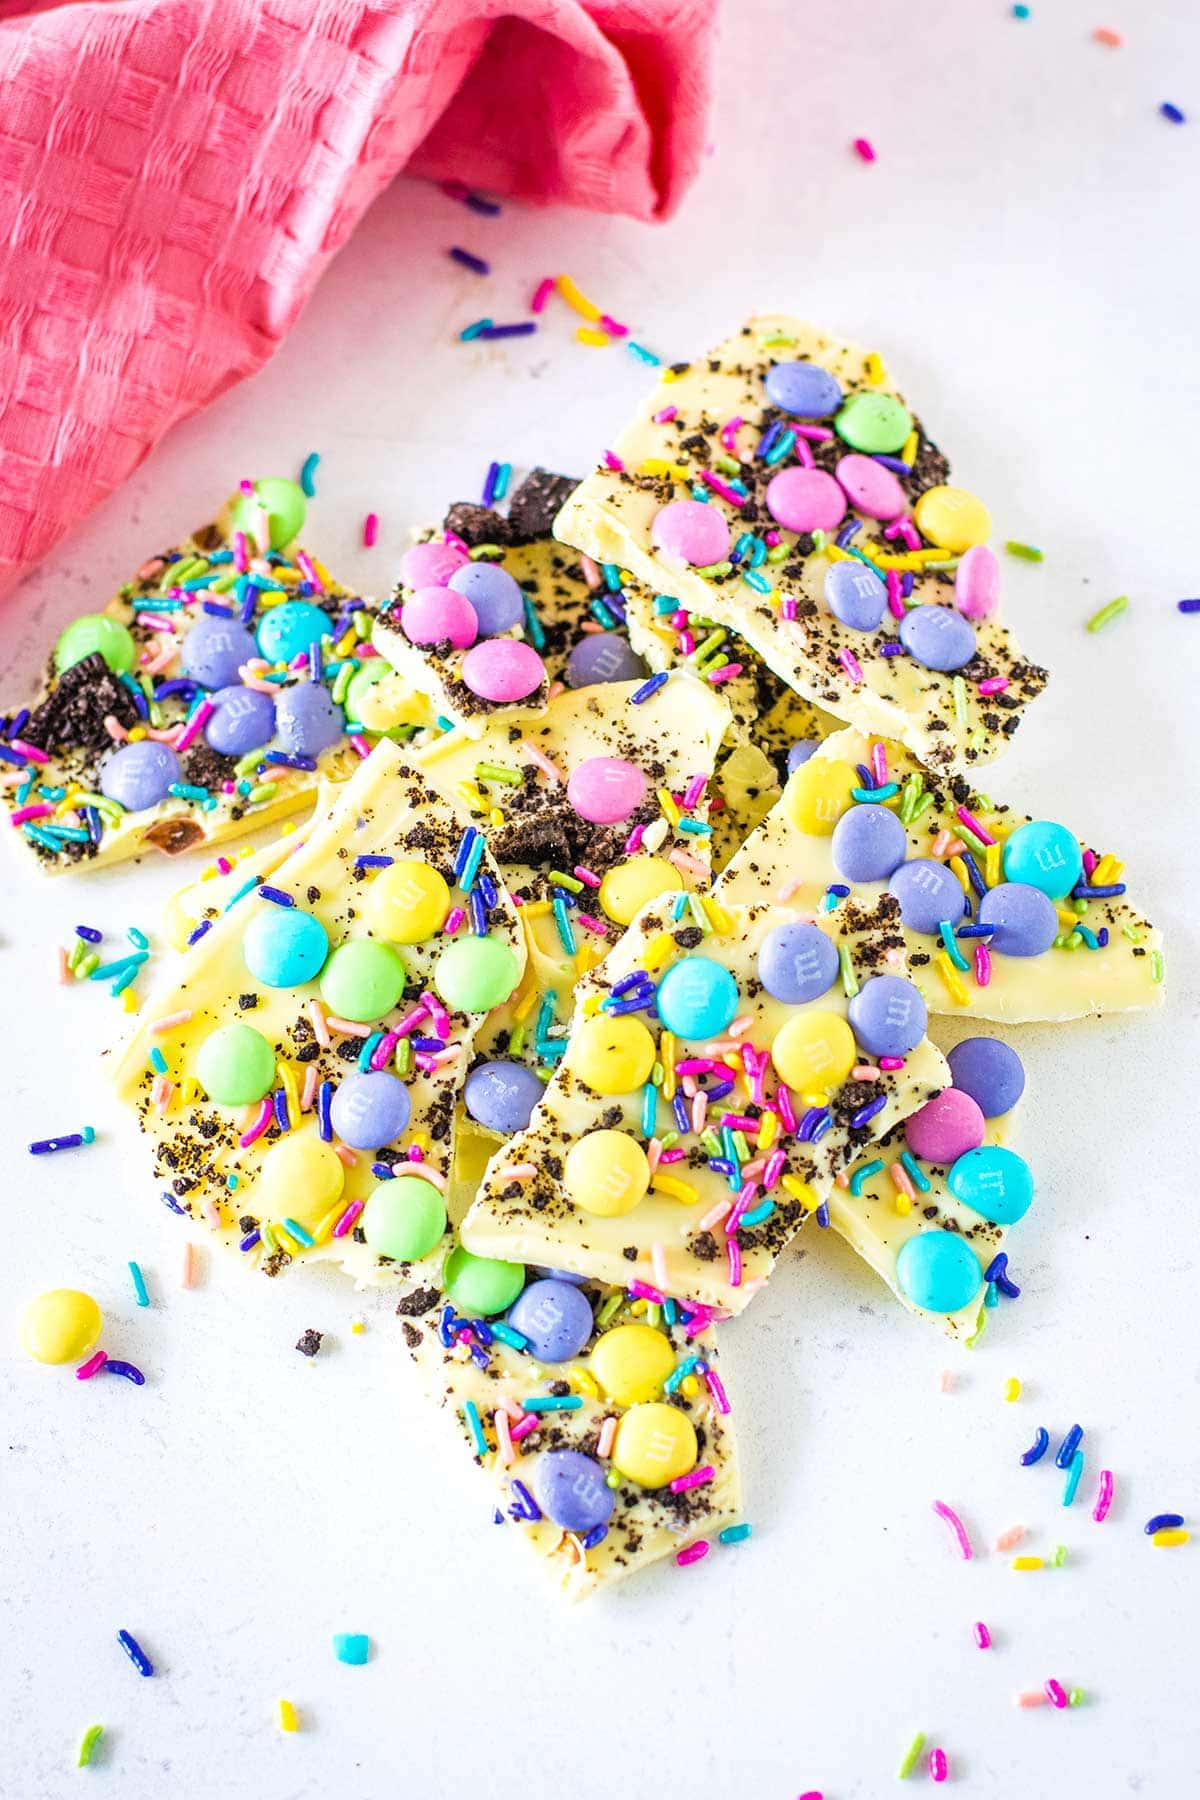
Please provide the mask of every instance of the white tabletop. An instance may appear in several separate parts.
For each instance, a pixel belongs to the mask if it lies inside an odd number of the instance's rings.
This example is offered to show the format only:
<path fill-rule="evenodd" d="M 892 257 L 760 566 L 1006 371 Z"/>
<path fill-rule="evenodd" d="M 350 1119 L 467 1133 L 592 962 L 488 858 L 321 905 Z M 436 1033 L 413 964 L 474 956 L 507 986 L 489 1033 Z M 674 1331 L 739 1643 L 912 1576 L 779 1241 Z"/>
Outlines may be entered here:
<path fill-rule="evenodd" d="M 5 1634 L 0 1789 L 14 1800 L 54 1800 L 90 1784 L 132 1800 L 373 1800 L 408 1792 L 595 1799 L 632 1791 L 864 1800 L 886 1793 L 913 1730 L 946 1747 L 954 1781 L 975 1796 L 1180 1796 L 1193 1790 L 1200 1746 L 1188 1692 L 1200 1544 L 1164 1553 L 1142 1536 L 1143 1520 L 1166 1507 L 1197 1515 L 1196 1188 L 1181 1129 L 1197 1062 L 1195 756 L 1185 726 L 1200 669 L 1200 621 L 1174 609 L 1200 586 L 1195 549 L 1200 14 L 1180 0 L 1113 9 L 1061 0 L 1019 23 L 1001 0 L 819 6 L 761 0 L 729 7 L 714 155 L 681 215 L 666 228 L 512 207 L 483 220 L 427 188 L 399 182 L 373 209 L 272 366 L 185 427 L 6 604 L 10 699 L 33 677 L 56 630 L 210 511 L 241 475 L 295 472 L 309 450 L 322 453 L 308 539 L 338 572 L 369 590 L 388 585 L 409 526 L 478 491 L 491 456 L 584 472 L 645 384 L 627 352 L 578 347 L 573 316 L 553 304 L 532 341 L 461 346 L 455 333 L 477 315 L 518 318 L 538 277 L 564 269 L 665 356 L 695 354 L 759 305 L 793 309 L 878 348 L 967 484 L 991 501 L 998 536 L 1042 545 L 1043 566 L 1005 560 L 1007 612 L 1055 680 L 988 787 L 1126 857 L 1133 892 L 1168 933 L 1169 1007 L 1157 1015 L 1019 1032 L 1031 1080 L 1018 1143 L 1035 1166 L 1040 1198 L 1012 1243 L 1022 1300 L 1001 1307 L 977 1351 L 955 1352 L 815 1227 L 724 1342 L 754 1537 L 685 1571 L 670 1564 L 583 1609 L 562 1609 L 501 1530 L 450 1426 L 421 1408 L 388 1302 L 300 1271 L 273 1284 L 211 1258 L 203 1287 L 180 1290 L 181 1224 L 159 1203 L 142 1144 L 108 1099 L 96 1057 L 118 1017 L 106 991 L 54 986 L 54 950 L 77 922 L 150 928 L 180 870 L 161 863 L 51 884 L 6 860 L 0 952 L 7 1002 L 5 1192 L 12 1228 L 1 1270 Z M 57 1284 L 87 1288 L 106 1309 L 105 1343 L 147 1369 L 144 1389 L 33 1365 L 16 1348 L 16 1314 L 30 1295 Z M 1089 1466 L 1077 1506 L 1063 1511 L 1059 1472 L 1018 1462 L 1038 1423 L 1057 1433 L 1084 1424 Z M 1068 1545 L 1065 1568 L 1017 1576 L 994 1538 L 1020 1522 L 1035 1552 Z M 31 1162 L 25 1141 L 90 1120 L 101 1134 L 91 1151 Z M 1013 1694 L 1053 1676 L 1088 1693 L 1079 1710 L 1014 1711 Z M 964 1565 L 930 1501 L 960 1508 L 980 1553 Z M 141 1638 L 159 1673 L 141 1681 L 114 1641 L 120 1626 Z M 1105 1525 L 1090 1519 L 1098 1467 L 1115 1470 L 1118 1499 Z M 81 1731 L 98 1721 L 107 1738 L 90 1775 L 72 1770 Z M 334 1661 L 332 1633 L 370 1634 L 367 1668 Z M 454 241 L 492 258 L 488 282 L 447 261 Z M 1130 613 L 1094 637 L 1084 619 L 1122 592 Z M 280 1695 L 300 1707 L 305 1730 L 284 1738 L 274 1722 Z M 154 1305 L 134 1308 L 126 1260 L 145 1268 Z M 308 1325 L 330 1334 L 311 1364 L 292 1347 Z M 1092 43 L 1093 26 L 1127 22 L 1125 49 Z M 381 518 L 379 547 L 360 547 L 366 511 Z M 1157 115 L 1166 98 L 1194 114 L 1182 128 Z M 849 148 L 861 133 L 879 152 L 868 167 Z M 994 1648 L 974 1648 L 973 1620 L 990 1624 Z"/>

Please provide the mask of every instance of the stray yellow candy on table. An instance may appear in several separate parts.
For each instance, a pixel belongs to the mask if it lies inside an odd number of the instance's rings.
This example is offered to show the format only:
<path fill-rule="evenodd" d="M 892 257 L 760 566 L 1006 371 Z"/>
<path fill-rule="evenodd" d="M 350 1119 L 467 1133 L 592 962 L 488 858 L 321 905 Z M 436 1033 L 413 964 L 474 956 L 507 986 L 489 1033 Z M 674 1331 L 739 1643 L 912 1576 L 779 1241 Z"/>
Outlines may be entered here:
<path fill-rule="evenodd" d="M 43 1364 L 58 1365 L 83 1360 L 91 1353 L 99 1339 L 103 1322 L 100 1308 L 92 1297 L 78 1290 L 60 1289 L 44 1293 L 29 1304 L 22 1317 L 20 1331 L 22 1346 L 28 1356 Z"/>

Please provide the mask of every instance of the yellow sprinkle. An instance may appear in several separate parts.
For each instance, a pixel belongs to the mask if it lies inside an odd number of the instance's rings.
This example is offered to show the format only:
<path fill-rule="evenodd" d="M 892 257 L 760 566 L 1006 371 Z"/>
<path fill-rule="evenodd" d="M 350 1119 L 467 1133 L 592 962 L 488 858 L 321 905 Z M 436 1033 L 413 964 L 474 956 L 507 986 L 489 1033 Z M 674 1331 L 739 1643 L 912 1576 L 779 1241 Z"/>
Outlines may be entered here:
<path fill-rule="evenodd" d="M 340 1198 L 336 1205 L 327 1212 L 311 1232 L 315 1244 L 321 1244 L 328 1240 L 334 1225 L 345 1209 L 345 1201 Z"/>
<path fill-rule="evenodd" d="M 970 1003 L 969 993 L 946 953 L 942 951 L 936 955 L 935 962 L 952 1000 L 958 1005 L 966 1006 Z"/>
<path fill-rule="evenodd" d="M 654 973 L 671 956 L 675 948 L 671 933 L 661 932 L 652 939 L 643 958 L 643 966 L 648 973 Z"/>
<path fill-rule="evenodd" d="M 428 1133 L 421 1129 L 415 1129 L 408 1133 L 405 1141 L 407 1146 L 419 1148 L 425 1156 L 431 1151 L 431 1140 Z"/>
<path fill-rule="evenodd" d="M 1155 1532 L 1152 1537 L 1152 1541 L 1156 1547 L 1171 1547 L 1180 1546 L 1187 1543 L 1190 1538 L 1190 1532 L 1185 1528 L 1164 1528 Z"/>
<path fill-rule="evenodd" d="M 334 647 L 334 654 L 336 659 L 343 659 L 349 655 L 357 635 L 352 624 Z"/>
<path fill-rule="evenodd" d="M 365 1331 L 366 1327 L 365 1320 L 359 1317 L 354 1317 L 351 1322 L 351 1333 L 354 1335 L 362 1335 Z"/>
<path fill-rule="evenodd" d="M 1004 1399 L 1008 1402 L 1016 1401 L 1020 1396 L 1022 1389 L 1020 1380 L 1016 1378 L 1011 1378 L 1006 1381 L 1004 1392 Z"/>
<path fill-rule="evenodd" d="M 671 795 L 667 789 L 661 787 L 657 792 L 657 797 L 663 814 L 673 829 L 677 829 L 680 821 L 680 812 Z"/>
<path fill-rule="evenodd" d="M 293 820 L 289 820 L 280 825 L 280 837 L 293 834 L 297 828 L 297 821 Z"/>
<path fill-rule="evenodd" d="M 550 901 L 526 902 L 520 910 L 523 916 L 529 918 L 536 918 L 549 915 L 553 910 Z"/>
<path fill-rule="evenodd" d="M 986 846 L 984 860 L 984 879 L 989 888 L 998 885 L 1001 879 L 1001 868 L 1000 863 L 1001 847 L 998 843 Z"/>
<path fill-rule="evenodd" d="M 660 382 L 666 384 L 675 382 L 679 377 L 674 370 L 668 368 L 660 371 L 659 378 Z"/>
<path fill-rule="evenodd" d="M 128 735 L 128 742 L 134 742 L 143 741 L 147 735 L 147 731 L 145 726 L 139 724 L 130 728 Z"/>
<path fill-rule="evenodd" d="M 919 434 L 914 430 L 906 440 L 900 453 L 900 460 L 912 467 L 919 451 Z"/>
<path fill-rule="evenodd" d="M 600 1391 L 596 1381 L 589 1371 L 579 1366 L 573 1366 L 570 1371 L 571 1379 L 581 1391 L 594 1398 L 600 1398 Z"/>
<path fill-rule="evenodd" d="M 612 342 L 607 333 L 582 326 L 576 329 L 575 337 L 579 343 L 593 347 L 606 347 Z"/>
<path fill-rule="evenodd" d="M 948 858 L 948 866 L 958 880 L 965 894 L 970 892 L 969 877 L 966 865 L 960 854 Z"/>
<path fill-rule="evenodd" d="M 278 1717 L 279 1729 L 286 1733 L 293 1733 L 299 1730 L 299 1716 L 295 1707 L 291 1701 L 286 1699 L 280 1699 L 278 1703 Z"/>
<path fill-rule="evenodd" d="M 690 1400 L 697 1398 L 700 1393 L 700 1383 L 694 1375 L 687 1375 L 680 1384 L 680 1391 Z"/>
<path fill-rule="evenodd" d="M 662 1064 L 662 1094 L 665 1101 L 670 1102 L 674 1097 L 677 1086 L 675 1073 L 676 1053 L 676 1038 L 674 1033 L 664 1029 L 661 1034 L 659 1042 L 659 1052 Z"/>
<path fill-rule="evenodd" d="M 896 1214 L 902 1217 L 911 1214 L 912 1204 L 911 1197 L 899 1189 L 894 1196 L 893 1207 Z"/>
<path fill-rule="evenodd" d="M 140 1003 L 134 988 L 130 987 L 123 990 L 121 997 L 123 1010 L 128 1013 L 133 1013 L 137 1011 Z"/>
<path fill-rule="evenodd" d="M 1012 1559 L 1011 1568 L 1016 1571 L 1025 1572 L 1041 1570 L 1045 1566 L 1043 1558 L 1036 1556 L 1018 1556 Z"/>
<path fill-rule="evenodd" d="M 802 1181 L 797 1177 L 785 1173 L 781 1178 L 781 1183 L 787 1192 L 797 1199 L 806 1212 L 815 1212 L 821 1203 L 820 1199 L 811 1185 Z"/>
<path fill-rule="evenodd" d="M 564 274 L 557 277 L 556 285 L 561 296 L 574 311 L 587 320 L 595 322 L 601 318 L 601 310 L 586 297 L 570 277 Z"/>
<path fill-rule="evenodd" d="M 181 1103 L 186 1106 L 194 1103 L 198 1097 L 200 1090 L 199 1084 L 195 1077 L 189 1076 L 182 1082 L 181 1097 Z"/>
<path fill-rule="evenodd" d="M 645 1314 L 648 1304 L 644 1299 L 640 1298 L 633 1302 L 629 1309 L 631 1313 L 637 1316 L 641 1316 Z"/>
<path fill-rule="evenodd" d="M 778 1115 L 772 1112 L 767 1112 L 762 1115 L 756 1141 L 756 1147 L 761 1150 L 770 1148 L 777 1137 L 779 1126 Z"/>
<path fill-rule="evenodd" d="M 490 810 L 489 817 L 489 822 L 493 828 L 503 826 L 505 822 L 505 815 L 502 810 L 498 807 L 493 806 Z"/>
<path fill-rule="evenodd" d="M 601 959 L 601 955 L 589 944 L 580 944 L 575 955 L 575 966 L 577 977 L 582 977 L 590 972 L 598 963 Z"/>
<path fill-rule="evenodd" d="M 878 386 L 886 379 L 886 371 L 881 358 L 877 352 L 871 351 L 865 359 L 865 370 L 866 380 L 872 385 Z"/>
<path fill-rule="evenodd" d="M 1096 865 L 1090 878 L 1090 883 L 1096 885 L 1110 885 L 1119 881 L 1124 870 L 1124 864 L 1111 854 L 1106 854 Z"/>
<path fill-rule="evenodd" d="M 1072 931 L 1079 922 L 1078 915 L 1060 905 L 1055 905 L 1055 911 L 1060 924 L 1068 931 Z"/>
<path fill-rule="evenodd" d="M 663 477 L 668 476 L 675 480 L 686 482 L 689 478 L 689 470 L 683 465 L 664 458 L 647 458 L 642 462 L 640 473 L 654 477 Z M 675 634 L 671 634 L 673 642 Z"/>
<path fill-rule="evenodd" d="M 208 867 L 201 872 L 200 880 L 203 882 L 212 880 L 218 876 L 220 872 L 215 864 Z"/>
<path fill-rule="evenodd" d="M 713 897 L 709 895 L 702 898 L 700 903 L 716 933 L 727 934 L 733 929 L 733 922 L 730 917 Z"/>
<path fill-rule="evenodd" d="M 653 1190 L 676 1199 L 682 1204 L 694 1204 L 699 1198 L 699 1192 L 695 1187 L 677 1178 L 656 1171 L 651 1184 Z"/>
<path fill-rule="evenodd" d="M 801 1099 L 807 1107 L 825 1107 L 829 1104 L 830 1096 L 826 1090 L 815 1090 L 801 1093 Z"/>
<path fill-rule="evenodd" d="M 457 792 L 473 810 L 485 812 L 489 810 L 489 802 L 475 784 L 465 780 L 457 785 Z"/>

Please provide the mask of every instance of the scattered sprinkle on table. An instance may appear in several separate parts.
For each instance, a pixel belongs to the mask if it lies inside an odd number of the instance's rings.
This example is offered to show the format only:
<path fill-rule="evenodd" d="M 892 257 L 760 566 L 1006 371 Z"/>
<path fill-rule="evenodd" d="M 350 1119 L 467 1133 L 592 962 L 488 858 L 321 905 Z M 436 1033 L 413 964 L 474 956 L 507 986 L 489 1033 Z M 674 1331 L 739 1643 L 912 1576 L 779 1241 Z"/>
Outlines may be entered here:
<path fill-rule="evenodd" d="M 96 1750 L 103 1735 L 104 1727 L 99 1724 L 94 1724 L 88 1728 L 83 1737 L 79 1748 L 77 1766 L 83 1768 L 91 1765 Z"/>
<path fill-rule="evenodd" d="M 1160 104 L 1159 111 L 1164 118 L 1173 124 L 1182 124 L 1186 122 L 1186 116 L 1180 108 L 1172 102 L 1165 101 Z"/>
<path fill-rule="evenodd" d="M 973 1549 L 965 1526 L 956 1512 L 940 1500 L 935 1500 L 932 1504 L 933 1509 L 950 1527 L 955 1537 L 964 1560 L 971 1560 L 973 1556 Z"/>
<path fill-rule="evenodd" d="M 363 546 L 369 548 L 373 547 L 377 541 L 379 518 L 373 511 L 366 515 L 363 528 Z"/>
<path fill-rule="evenodd" d="M 1007 553 L 1020 559 L 1040 564 L 1044 559 L 1044 553 L 1039 547 L 1014 540 L 1007 540 L 1005 546 Z"/>
<path fill-rule="evenodd" d="M 313 452 L 307 456 L 302 466 L 300 474 L 300 486 L 305 496 L 311 498 L 315 496 L 315 473 L 321 459 L 319 453 Z"/>
<path fill-rule="evenodd" d="M 1016 1377 L 1007 1379 L 1004 1390 L 1004 1401 L 1013 1402 L 1020 1398 L 1022 1389 L 1021 1381 Z"/>
<path fill-rule="evenodd" d="M 1094 29 L 1092 35 L 1094 41 L 1108 47 L 1115 48 L 1123 47 L 1125 41 L 1123 35 L 1117 30 L 1101 26 Z"/>
<path fill-rule="evenodd" d="M 369 1648 L 369 1640 L 366 1634 L 354 1633 L 339 1633 L 334 1635 L 333 1642 L 334 1654 L 339 1661 L 352 1666 L 359 1666 L 368 1662 Z"/>
<path fill-rule="evenodd" d="M 1097 611 L 1086 623 L 1086 629 L 1091 633 L 1098 632 L 1128 609 L 1130 604 L 1128 596 L 1120 596 Z"/>
<path fill-rule="evenodd" d="M 876 161 L 876 152 L 870 141 L 862 137 L 853 140 L 853 148 L 862 161 L 869 163 Z"/>
<path fill-rule="evenodd" d="M 32 1142 L 28 1147 L 30 1154 L 37 1156 L 56 1153 L 60 1151 L 91 1145 L 95 1140 L 95 1130 L 90 1126 L 84 1126 L 81 1131 Z"/>
<path fill-rule="evenodd" d="M 481 276 L 486 276 L 490 274 L 490 265 L 483 259 L 460 246 L 452 246 L 448 253 L 452 259 Z"/>
<path fill-rule="evenodd" d="M 921 1756 L 925 1743 L 925 1734 L 918 1730 L 911 1741 L 904 1755 L 897 1771 L 897 1779 L 907 1779 L 913 1772 Z"/>
<path fill-rule="evenodd" d="M 1182 613 L 1188 614 L 1200 612 L 1200 598 L 1188 598 L 1179 600 L 1177 603 L 1178 610 Z"/>
<path fill-rule="evenodd" d="M 128 1265 L 134 1288 L 137 1307 L 144 1308 L 151 1304 L 144 1277 L 139 1265 L 136 1261 L 130 1261 Z"/>
<path fill-rule="evenodd" d="M 1031 7 L 1020 0 L 1016 3 L 1012 5 L 1012 16 L 1019 20 L 1026 20 L 1030 18 L 1031 14 Z"/>
<path fill-rule="evenodd" d="M 287 1733 L 293 1733 L 299 1730 L 299 1716 L 296 1708 L 290 1700 L 281 1698 L 278 1702 L 278 1723 L 280 1731 Z"/>
<path fill-rule="evenodd" d="M 126 1629 L 119 1629 L 117 1635 L 117 1640 L 140 1675 L 148 1678 L 154 1674 L 154 1666 L 136 1639 Z"/>

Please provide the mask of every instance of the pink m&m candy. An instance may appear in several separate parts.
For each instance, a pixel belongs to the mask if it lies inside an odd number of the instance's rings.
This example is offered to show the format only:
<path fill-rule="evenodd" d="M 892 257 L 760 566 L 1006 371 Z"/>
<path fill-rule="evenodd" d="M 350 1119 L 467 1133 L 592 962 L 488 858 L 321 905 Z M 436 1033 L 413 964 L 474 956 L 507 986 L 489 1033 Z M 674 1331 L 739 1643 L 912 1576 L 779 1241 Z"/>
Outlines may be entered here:
<path fill-rule="evenodd" d="M 842 457 L 836 466 L 836 479 L 855 508 L 868 517 L 888 521 L 898 517 L 906 510 L 906 499 L 899 480 L 890 470 L 869 456 L 855 453 Z"/>
<path fill-rule="evenodd" d="M 432 586 L 445 586 L 453 574 L 469 560 L 466 554 L 455 546 L 436 540 L 410 546 L 400 561 L 400 581 L 404 586 L 416 589 Z"/>
<path fill-rule="evenodd" d="M 403 603 L 400 621 L 402 630 L 411 643 L 422 646 L 432 646 L 448 641 L 454 649 L 464 649 L 473 644 L 478 636 L 478 621 L 473 608 L 465 597 L 446 587 L 429 586 L 420 588 Z"/>
<path fill-rule="evenodd" d="M 997 556 L 987 545 L 979 544 L 967 549 L 962 556 L 955 573 L 954 605 L 967 619 L 975 621 L 987 619 L 995 612 L 999 604 L 1000 566 Z"/>
<path fill-rule="evenodd" d="M 652 543 L 668 555 L 697 568 L 723 561 L 728 555 L 731 539 L 727 522 L 715 505 L 692 500 L 681 500 L 670 503 L 659 510 L 652 524 Z"/>
<path fill-rule="evenodd" d="M 541 657 L 530 645 L 512 639 L 491 639 L 473 646 L 462 660 L 461 675 L 467 687 L 480 698 L 496 704 L 515 702 L 534 694 L 545 679 L 546 672 Z"/>
<path fill-rule="evenodd" d="M 841 523 L 847 508 L 846 496 L 836 480 L 822 470 L 793 467 L 781 471 L 768 484 L 765 495 L 768 510 L 778 523 L 793 531 L 834 530 Z"/>
<path fill-rule="evenodd" d="M 960 1156 L 982 1144 L 985 1132 L 984 1116 L 977 1102 L 967 1093 L 952 1087 L 946 1089 L 906 1120 L 905 1133 L 908 1148 L 922 1160 L 939 1165 L 950 1165 Z"/>
<path fill-rule="evenodd" d="M 600 824 L 612 824 L 626 819 L 640 805 L 646 794 L 647 780 L 642 770 L 627 760 L 609 757 L 592 757 L 579 764 L 570 774 L 567 785 L 567 797 L 575 812 L 588 821 Z"/>

